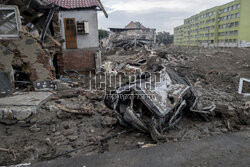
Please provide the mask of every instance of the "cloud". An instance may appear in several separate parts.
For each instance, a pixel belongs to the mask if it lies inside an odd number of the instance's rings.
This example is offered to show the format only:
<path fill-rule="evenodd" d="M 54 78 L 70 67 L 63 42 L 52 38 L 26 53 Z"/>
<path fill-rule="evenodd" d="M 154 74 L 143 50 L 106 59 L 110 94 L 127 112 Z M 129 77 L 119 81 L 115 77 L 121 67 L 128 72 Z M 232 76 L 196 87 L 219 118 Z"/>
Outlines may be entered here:
<path fill-rule="evenodd" d="M 101 13 L 99 15 L 99 27 L 105 29 L 112 27 L 121 28 L 128 24 L 131 21 L 140 21 L 144 25 L 151 28 L 155 28 L 159 31 L 167 31 L 173 33 L 173 27 L 183 24 L 184 19 L 202 11 L 209 8 L 227 3 L 233 0 L 211 0 L 207 1 L 201 0 L 102 0 L 103 3 L 106 9 L 109 14 L 109 18 L 105 19 Z"/>

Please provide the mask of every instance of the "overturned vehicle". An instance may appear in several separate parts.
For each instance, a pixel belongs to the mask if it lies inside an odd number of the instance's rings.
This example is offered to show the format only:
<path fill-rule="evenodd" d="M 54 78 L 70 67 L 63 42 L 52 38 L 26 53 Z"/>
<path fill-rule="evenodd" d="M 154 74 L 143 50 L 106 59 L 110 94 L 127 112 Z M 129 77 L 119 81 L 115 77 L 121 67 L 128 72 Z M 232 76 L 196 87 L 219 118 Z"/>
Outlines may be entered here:
<path fill-rule="evenodd" d="M 107 95 L 105 99 L 105 103 L 110 109 L 114 110 L 121 125 L 127 127 L 131 126 L 143 132 L 150 132 L 154 141 L 165 140 L 164 133 L 179 122 L 185 112 L 194 112 L 200 114 L 205 119 L 214 114 L 215 105 L 213 104 L 204 108 L 195 95 L 194 91 L 185 77 L 176 73 L 175 71 L 168 67 L 164 67 L 157 75 L 152 75 L 148 73 L 143 73 L 138 76 L 135 82 L 126 84 L 118 88 L 113 92 Z"/>

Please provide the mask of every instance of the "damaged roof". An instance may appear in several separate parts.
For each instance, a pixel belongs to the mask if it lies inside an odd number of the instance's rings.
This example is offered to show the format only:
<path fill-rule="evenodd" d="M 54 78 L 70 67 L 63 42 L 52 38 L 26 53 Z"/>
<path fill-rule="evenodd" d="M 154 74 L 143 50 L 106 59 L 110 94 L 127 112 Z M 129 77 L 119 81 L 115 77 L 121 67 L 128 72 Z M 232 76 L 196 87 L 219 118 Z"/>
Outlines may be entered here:
<path fill-rule="evenodd" d="M 82 8 L 95 7 L 100 7 L 100 5 L 98 1 L 99 0 L 44 0 L 44 1 L 55 4 L 55 5 L 68 9 Z"/>
<path fill-rule="evenodd" d="M 44 0 L 45 2 L 52 3 L 60 7 L 68 9 L 86 8 L 95 7 L 99 7 L 103 12 L 107 19 L 108 17 L 108 15 L 105 9 L 100 0 Z"/>

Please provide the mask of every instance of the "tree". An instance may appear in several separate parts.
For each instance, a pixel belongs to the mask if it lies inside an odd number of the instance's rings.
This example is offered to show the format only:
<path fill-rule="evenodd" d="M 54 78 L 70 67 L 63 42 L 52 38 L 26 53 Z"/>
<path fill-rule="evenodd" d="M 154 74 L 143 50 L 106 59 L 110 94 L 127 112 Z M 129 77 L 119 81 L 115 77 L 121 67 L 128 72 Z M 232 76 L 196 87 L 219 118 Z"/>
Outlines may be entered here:
<path fill-rule="evenodd" d="M 105 30 L 100 29 L 99 31 L 98 29 L 99 35 L 99 40 L 104 39 L 102 38 L 107 38 L 109 36 L 109 32 Z"/>
<path fill-rule="evenodd" d="M 174 36 L 172 34 L 171 36 L 169 32 L 162 31 L 164 32 L 158 32 L 157 35 L 157 41 L 159 44 L 164 43 L 162 44 L 168 45 L 173 43 Z"/>

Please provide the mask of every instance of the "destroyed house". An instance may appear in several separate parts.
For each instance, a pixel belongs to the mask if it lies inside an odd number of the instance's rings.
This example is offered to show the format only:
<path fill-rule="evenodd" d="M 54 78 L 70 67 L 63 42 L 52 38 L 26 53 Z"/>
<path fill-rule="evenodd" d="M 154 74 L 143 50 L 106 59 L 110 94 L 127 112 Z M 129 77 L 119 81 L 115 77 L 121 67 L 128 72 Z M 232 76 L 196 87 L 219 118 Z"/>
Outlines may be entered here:
<path fill-rule="evenodd" d="M 135 22 L 131 21 L 125 28 L 110 28 L 111 33 L 109 37 L 110 42 L 113 47 L 123 47 L 124 49 L 128 49 L 134 47 L 142 47 L 146 45 L 149 47 L 153 47 L 156 42 L 156 29 L 147 28 L 144 26 L 139 22 Z"/>
<path fill-rule="evenodd" d="M 126 27 L 125 25 L 125 29 L 146 29 L 146 27 L 145 27 L 139 22 L 135 22 L 131 21 Z"/>
<path fill-rule="evenodd" d="M 1 5 L 0 8 L 0 96 L 5 95 L 10 93 L 15 89 L 24 89 L 31 88 L 34 83 L 46 81 L 54 79 L 53 72 L 53 67 L 51 61 L 52 59 L 46 51 L 42 47 L 39 41 L 26 31 L 24 34 L 24 29 L 21 25 L 21 17 L 19 13 L 19 8 L 14 5 Z"/>
<path fill-rule="evenodd" d="M 87 72 L 95 70 L 101 64 L 95 63 L 101 61 L 95 61 L 100 58 L 100 53 L 98 59 L 97 57 L 98 50 L 99 46 L 98 31 L 97 10 L 102 10 L 107 18 L 108 16 L 100 1 L 101 0 L 60 0 L 62 1 L 54 0 L 44 0 L 60 8 L 59 9 L 58 17 L 60 28 L 60 33 L 63 40 L 62 49 L 62 56 L 58 58 L 60 73 L 65 73 L 72 71 L 76 71 L 80 73 L 86 74 Z"/>

